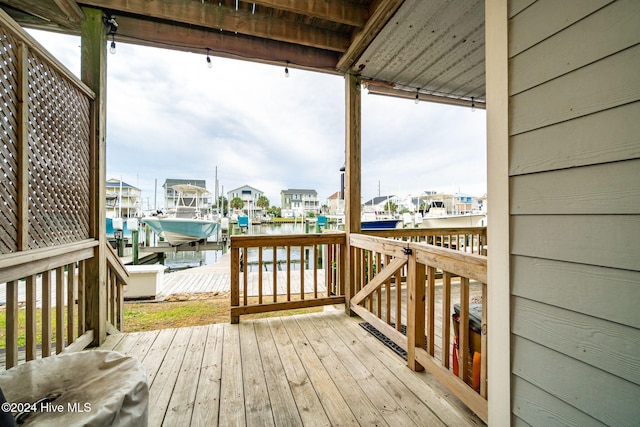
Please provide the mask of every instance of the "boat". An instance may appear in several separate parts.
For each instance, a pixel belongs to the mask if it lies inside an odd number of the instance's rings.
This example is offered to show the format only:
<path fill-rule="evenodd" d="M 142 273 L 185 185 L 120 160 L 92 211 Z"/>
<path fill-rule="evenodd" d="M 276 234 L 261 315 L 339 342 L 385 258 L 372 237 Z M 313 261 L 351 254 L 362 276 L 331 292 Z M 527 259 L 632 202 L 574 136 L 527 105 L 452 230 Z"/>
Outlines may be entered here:
<path fill-rule="evenodd" d="M 377 214 L 373 212 L 364 212 L 361 216 L 361 229 L 392 229 L 396 228 L 398 224 L 401 220 L 393 217 L 389 215 Z"/>
<path fill-rule="evenodd" d="M 161 215 L 143 218 L 142 222 L 148 225 L 159 236 L 169 243 L 174 246 L 207 239 L 216 233 L 219 225 L 216 221 L 204 218 L 198 205 L 202 196 L 210 193 L 206 189 L 189 184 L 181 184 L 170 187 L 178 193 L 177 206 L 167 216 Z"/>
<path fill-rule="evenodd" d="M 397 219 L 377 219 L 371 220 L 361 221 L 361 229 L 392 229 L 396 228 L 398 224 L 401 220 Z"/>
<path fill-rule="evenodd" d="M 440 200 L 430 200 L 429 209 L 422 217 L 422 222 L 417 226 L 421 228 L 462 228 L 486 226 L 486 212 L 472 211 L 462 213 L 452 214 L 447 211 L 444 201 Z"/>

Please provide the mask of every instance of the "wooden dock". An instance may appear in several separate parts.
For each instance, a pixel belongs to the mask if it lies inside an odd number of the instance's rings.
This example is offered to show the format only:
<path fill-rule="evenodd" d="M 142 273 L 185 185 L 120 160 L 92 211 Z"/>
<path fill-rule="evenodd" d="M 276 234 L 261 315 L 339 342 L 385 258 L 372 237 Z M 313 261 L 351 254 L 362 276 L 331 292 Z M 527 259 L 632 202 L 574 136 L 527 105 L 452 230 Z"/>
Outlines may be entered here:
<path fill-rule="evenodd" d="M 189 293 L 230 292 L 230 254 L 223 254 L 216 263 L 196 268 L 192 268 L 164 275 L 164 283 L 161 298 L 174 294 Z M 304 286 L 306 294 L 313 292 L 314 279 L 318 281 L 318 292 L 326 292 L 324 269 L 319 269 L 315 278 L 313 269 L 304 271 Z M 258 272 L 248 272 L 249 296 L 258 296 Z M 292 270 L 290 273 L 291 293 L 300 294 L 300 270 Z M 277 271 L 277 292 L 281 295 L 286 293 L 287 271 Z M 264 294 L 270 294 L 273 289 L 273 272 L 263 273 L 262 285 Z"/>
<path fill-rule="evenodd" d="M 403 360 L 358 325 L 361 319 L 346 317 L 342 309 L 318 313 L 242 322 L 238 325 L 223 324 L 109 336 L 101 349 L 115 350 L 139 359 L 147 372 L 150 386 L 149 425 L 216 426 L 334 425 L 349 426 L 477 426 L 484 424 L 429 374 L 411 372 Z"/>

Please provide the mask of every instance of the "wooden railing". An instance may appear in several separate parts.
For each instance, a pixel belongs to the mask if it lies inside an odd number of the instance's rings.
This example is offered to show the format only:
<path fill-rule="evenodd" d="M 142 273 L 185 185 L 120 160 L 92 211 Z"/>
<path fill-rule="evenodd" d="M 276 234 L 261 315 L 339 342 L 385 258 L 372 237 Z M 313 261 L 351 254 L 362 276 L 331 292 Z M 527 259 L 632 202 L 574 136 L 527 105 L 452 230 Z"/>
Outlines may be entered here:
<path fill-rule="evenodd" d="M 87 347 L 94 340 L 94 331 L 86 329 L 87 305 L 85 271 L 86 261 L 93 258 L 98 241 L 89 239 L 81 242 L 10 254 L 0 256 L 0 283 L 6 285 L 5 336 L 5 365 L 7 369 L 23 361 L 65 352 L 78 351 Z M 112 251 L 107 251 L 108 280 L 107 287 L 107 321 L 111 326 L 111 333 L 122 327 L 123 287 L 127 283 L 128 274 L 124 266 Z"/>
<path fill-rule="evenodd" d="M 262 236 L 231 236 L 231 323 L 238 323 L 240 315 L 282 310 L 313 307 L 344 302 L 344 267 L 343 263 L 346 238 L 344 233 Z"/>
<path fill-rule="evenodd" d="M 461 251 L 468 253 L 473 253 L 483 255 L 487 255 L 487 231 L 486 227 L 468 227 L 464 228 L 419 228 L 368 230 L 363 230 L 362 234 L 373 236 L 391 238 L 398 240 L 417 242 L 423 242 L 438 246 Z"/>
<path fill-rule="evenodd" d="M 107 273 L 106 284 L 106 294 L 107 311 L 106 315 L 107 327 L 107 332 L 111 334 L 123 331 L 124 321 L 124 286 L 128 285 L 129 274 L 125 266 L 117 255 L 116 251 L 112 248 L 110 244 L 106 244 Z"/>
<path fill-rule="evenodd" d="M 486 257 L 478 254 L 433 245 L 351 233 L 349 240 L 351 251 L 351 263 L 349 267 L 353 278 L 353 296 L 350 301 L 350 309 L 357 314 L 407 353 L 408 366 L 416 370 L 427 369 L 485 421 L 487 420 L 487 399 L 486 364 L 487 360 L 486 333 Z M 482 314 L 478 345 L 471 345 L 469 323 L 469 306 L 472 294 L 484 304 Z M 453 347 L 452 314 L 454 299 L 459 301 L 458 346 Z M 457 237 L 440 240 L 455 244 L 461 240 Z M 451 355 L 455 350 L 459 356 L 454 360 Z M 470 248 L 484 245 L 467 245 Z M 477 391 L 472 388 L 475 382 Z M 470 353 L 470 347 L 476 354 Z M 454 374 L 456 365 L 458 373 Z"/>
<path fill-rule="evenodd" d="M 93 239 L 81 242 L 34 250 L 3 255 L 0 258 L 0 283 L 6 283 L 6 310 L 5 314 L 6 328 L 6 339 L 5 367 L 9 368 L 16 365 L 19 359 L 19 347 L 24 347 L 24 359 L 29 360 L 62 352 L 64 348 L 79 339 L 83 343 L 90 343 L 93 338 L 92 331 L 85 331 L 84 312 L 84 265 L 86 260 L 94 256 L 94 249 L 99 243 Z M 19 294 L 24 295 L 24 309 L 19 308 Z M 40 322 L 36 317 L 38 305 L 40 309 Z M 26 313 L 23 317 L 19 314 L 22 310 Z M 55 301 L 51 300 L 55 291 Z M 76 294 L 79 298 L 76 305 Z M 40 323 L 39 332 L 36 326 Z M 24 323 L 19 322 L 24 317 Z M 40 295 L 39 301 L 36 294 Z"/>

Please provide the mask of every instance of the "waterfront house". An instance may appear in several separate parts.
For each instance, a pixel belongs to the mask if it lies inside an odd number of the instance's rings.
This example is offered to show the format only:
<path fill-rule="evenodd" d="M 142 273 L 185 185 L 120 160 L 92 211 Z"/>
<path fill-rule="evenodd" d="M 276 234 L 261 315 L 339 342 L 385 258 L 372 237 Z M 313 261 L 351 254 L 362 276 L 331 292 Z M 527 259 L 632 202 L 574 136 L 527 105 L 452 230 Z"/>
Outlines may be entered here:
<path fill-rule="evenodd" d="M 287 189 L 281 191 L 281 199 L 282 217 L 299 217 L 308 215 L 310 213 L 316 215 L 320 213 L 320 204 L 318 199 L 316 190 L 310 189 Z"/>
<path fill-rule="evenodd" d="M 329 215 L 344 215 L 344 199 L 341 194 L 341 192 L 336 192 L 327 198 L 327 204 L 329 212 L 328 211 Z"/>
<path fill-rule="evenodd" d="M 106 207 L 106 214 L 108 218 L 120 217 L 125 218 L 141 216 L 141 190 L 119 179 L 108 179 L 106 183 L 107 202 Z"/>
<path fill-rule="evenodd" d="M 367 213 L 389 213 L 387 204 L 395 205 L 397 208 L 396 213 L 405 205 L 404 200 L 394 195 L 390 195 L 386 196 L 377 196 L 369 200 L 362 205 L 362 212 Z"/>
<path fill-rule="evenodd" d="M 243 201 L 244 205 L 241 211 L 252 218 L 263 215 L 263 209 L 257 206 L 256 204 L 259 198 L 264 195 L 264 192 L 248 185 L 243 185 L 243 186 L 233 189 L 227 192 L 227 197 L 229 202 L 235 198 L 239 198 Z"/>
<path fill-rule="evenodd" d="M 74 207 L 52 218 L 28 213 L 45 205 L 54 213 L 57 200 L 67 197 L 68 185 L 53 189 L 36 205 L 30 205 L 30 179 L 45 187 L 49 181 L 27 171 L 43 164 L 28 160 L 43 153 L 27 150 L 33 133 L 54 132 L 44 145 L 69 144 L 55 126 L 35 126 L 33 119 L 45 123 L 49 114 L 37 114 L 47 106 L 24 109 L 29 88 L 20 78 L 5 86 L 10 119 L 33 128 L 8 125 L 3 129 L 11 136 L 0 149 L 3 159 L 2 214 L 0 240 L 0 282 L 7 282 L 7 367 L 17 363 L 17 281 L 24 276 L 33 296 L 36 275 L 53 271 L 62 276 L 62 266 L 80 262 L 85 291 L 78 305 L 79 321 L 68 330 L 76 348 L 101 343 L 122 324 L 112 299 L 124 274 L 105 243 L 105 62 L 107 38 L 103 15 L 113 13 L 120 23 L 115 36 L 129 42 L 243 58 L 281 66 L 342 74 L 345 78 L 346 228 L 335 266 L 342 276 L 347 313 L 363 316 L 372 308 L 356 294 L 377 286 L 355 288 L 363 276 L 354 266 L 361 246 L 383 250 L 394 245 L 392 240 L 360 234 L 361 186 L 361 97 L 365 85 L 370 93 L 487 109 L 487 151 L 488 195 L 491 199 L 486 255 L 455 254 L 473 271 L 485 272 L 486 304 L 480 329 L 486 343 L 486 378 L 478 395 L 427 355 L 424 342 L 425 310 L 419 303 L 434 300 L 425 293 L 425 266 L 435 278 L 433 264 L 451 253 L 408 242 L 393 252 L 395 267 L 411 259 L 411 301 L 407 337 L 381 320 L 377 324 L 385 335 L 406 346 L 409 368 L 395 371 L 410 383 L 417 380 L 403 371 L 426 369 L 491 425 L 636 425 L 640 416 L 640 319 L 637 303 L 640 292 L 640 78 L 640 2 L 632 0 L 561 1 L 527 0 L 430 0 L 239 2 L 76 0 L 13 1 L 0 3 L 13 19 L 2 13 L 1 22 L 8 39 L 3 54 L 12 56 L 0 66 L 21 65 L 0 74 L 6 80 L 38 60 L 55 79 L 71 82 L 74 103 L 53 97 L 52 114 L 73 116 L 80 152 L 53 148 L 50 152 L 71 158 L 80 178 Z M 25 25 L 82 34 L 82 82 L 60 67 L 13 20 Z M 208 349 L 222 342 L 232 345 L 260 328 L 248 323 L 227 326 Z M 366 377 L 357 357 L 334 364 L 352 367 L 342 378 L 385 383 L 380 370 Z M 263 398 L 230 408 L 241 424 L 269 405 L 266 391 Z M 35 358 L 35 295 L 28 304 L 27 359 Z M 231 391 L 239 397 L 268 387 L 242 387 L 241 356 L 237 354 Z M 344 402 L 337 386 L 321 397 L 348 413 L 369 400 Z M 45 172 L 65 182 L 73 181 L 62 161 Z M 217 398 L 178 407 L 182 411 L 196 411 L 226 400 Z M 303 381 L 294 384 L 304 396 L 319 398 L 320 390 Z M 289 367 L 290 371 L 315 373 L 322 363 Z M 309 356 L 312 341 L 297 336 L 290 343 L 305 342 L 299 349 Z M 169 426 L 175 413 L 168 397 L 163 403 Z M 174 389 L 188 395 L 194 384 L 186 382 Z M 329 329 L 339 338 L 338 323 L 331 320 Z M 246 369 L 263 372 L 253 358 Z M 174 384 L 164 383 L 162 396 L 169 395 Z M 377 369 L 377 359 L 368 359 L 366 367 Z M 176 349 L 190 346 L 189 339 L 176 343 Z M 241 273 L 238 264 L 231 265 L 236 279 Z M 201 331 L 193 344 L 203 344 Z M 142 352 L 150 345 L 138 340 Z M 323 239 L 341 239 L 337 233 Z M 280 385 L 295 383 L 287 377 Z"/>
<path fill-rule="evenodd" d="M 207 189 L 206 188 L 206 180 L 198 179 L 166 179 L 162 187 L 164 191 L 164 206 L 166 210 L 175 209 L 179 202 L 179 193 L 175 191 L 172 187 L 176 185 L 183 185 L 188 184 Z M 189 206 L 191 205 L 200 207 L 202 209 L 207 209 L 209 206 L 210 198 L 210 194 L 202 194 L 196 202 L 192 196 L 191 198 L 187 197 L 181 203 Z"/>

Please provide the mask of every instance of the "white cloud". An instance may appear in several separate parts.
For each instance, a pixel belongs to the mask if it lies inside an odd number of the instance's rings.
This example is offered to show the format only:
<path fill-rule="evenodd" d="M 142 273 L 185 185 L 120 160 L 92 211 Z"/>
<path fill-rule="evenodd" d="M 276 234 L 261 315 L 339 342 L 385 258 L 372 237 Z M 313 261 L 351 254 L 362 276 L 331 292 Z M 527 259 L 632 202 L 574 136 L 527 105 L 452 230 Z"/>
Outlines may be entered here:
<path fill-rule="evenodd" d="M 159 189 L 166 178 L 205 179 L 212 192 L 215 166 L 225 191 L 247 184 L 264 191 L 272 204 L 280 205 L 280 191 L 287 188 L 312 188 L 324 199 L 340 189 L 340 168 L 344 162 L 344 79 L 339 76 L 308 72 L 290 68 L 290 78 L 284 78 L 284 68 L 213 57 L 213 68 L 207 68 L 204 53 L 200 55 L 135 46 L 118 43 L 116 55 L 108 55 L 107 177 L 119 178 L 142 189 L 145 202 L 154 203 L 155 179 Z M 365 200 L 378 194 L 378 182 L 383 195 L 393 193 L 400 195 L 428 190 L 457 191 L 480 195 L 486 193 L 485 111 L 423 103 L 365 94 L 362 98 L 363 131 L 362 136 L 362 195 Z M 79 38 L 33 31 L 34 36 L 77 75 L 80 69 Z"/>

